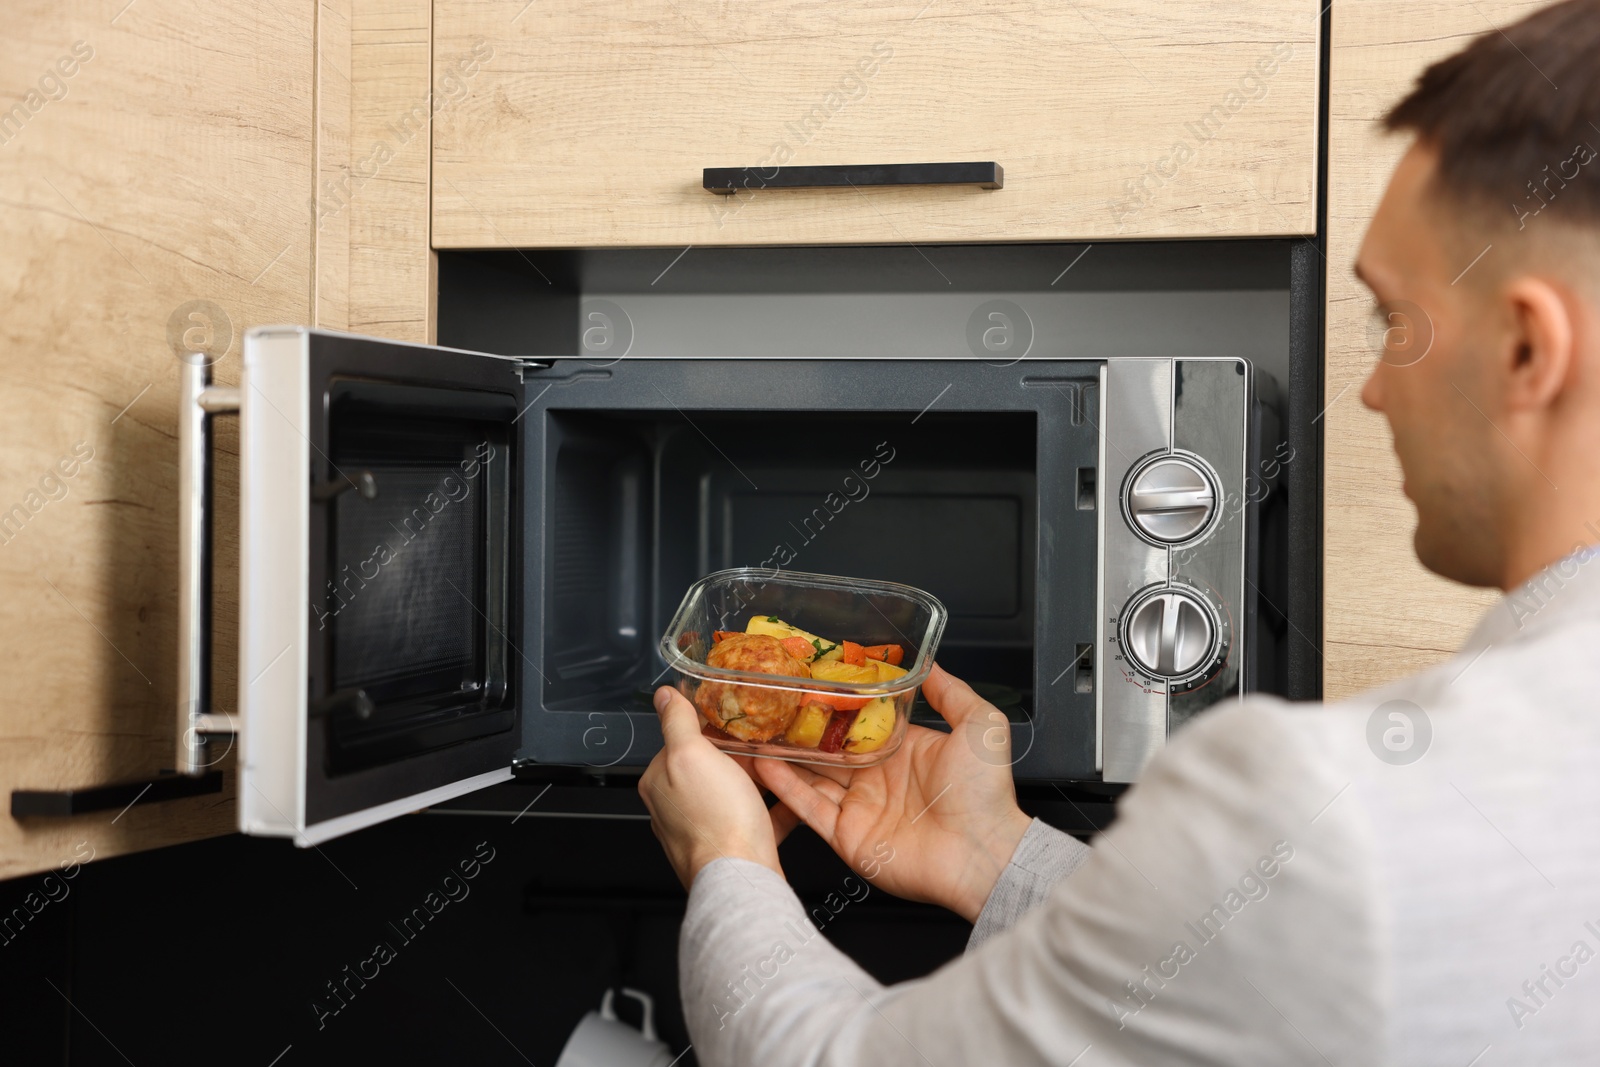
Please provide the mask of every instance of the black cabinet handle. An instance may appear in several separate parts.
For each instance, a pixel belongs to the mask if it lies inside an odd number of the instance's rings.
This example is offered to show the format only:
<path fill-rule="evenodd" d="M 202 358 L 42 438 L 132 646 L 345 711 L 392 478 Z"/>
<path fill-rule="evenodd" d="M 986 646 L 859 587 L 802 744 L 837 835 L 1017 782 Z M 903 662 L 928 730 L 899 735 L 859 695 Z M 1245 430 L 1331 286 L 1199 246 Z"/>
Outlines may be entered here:
<path fill-rule="evenodd" d="M 987 189 L 1003 188 L 1003 169 L 997 162 L 946 162 L 909 164 L 746 167 L 740 168 L 704 168 L 703 187 L 714 194 L 729 195 L 743 190 L 942 185 L 973 185 Z"/>
<path fill-rule="evenodd" d="M 11 813 L 14 818 L 71 816 L 120 808 L 125 811 L 136 803 L 142 804 L 222 792 L 224 773 L 215 769 L 196 776 L 181 774 L 163 774 L 155 778 L 104 786 L 57 790 L 13 790 L 11 797 Z"/>

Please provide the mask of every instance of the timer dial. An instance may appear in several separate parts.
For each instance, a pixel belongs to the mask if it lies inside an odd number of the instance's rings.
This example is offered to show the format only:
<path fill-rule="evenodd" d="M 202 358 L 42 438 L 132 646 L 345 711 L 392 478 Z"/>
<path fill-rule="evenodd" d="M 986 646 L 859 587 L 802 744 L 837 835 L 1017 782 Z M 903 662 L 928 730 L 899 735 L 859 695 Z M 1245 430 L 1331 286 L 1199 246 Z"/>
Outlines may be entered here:
<path fill-rule="evenodd" d="M 1188 681 L 1205 672 L 1218 658 L 1221 628 L 1215 613 L 1202 597 L 1192 590 L 1163 586 L 1144 592 L 1130 601 L 1123 614 L 1120 637 L 1124 653 L 1136 667 L 1150 676 L 1176 682 Z"/>

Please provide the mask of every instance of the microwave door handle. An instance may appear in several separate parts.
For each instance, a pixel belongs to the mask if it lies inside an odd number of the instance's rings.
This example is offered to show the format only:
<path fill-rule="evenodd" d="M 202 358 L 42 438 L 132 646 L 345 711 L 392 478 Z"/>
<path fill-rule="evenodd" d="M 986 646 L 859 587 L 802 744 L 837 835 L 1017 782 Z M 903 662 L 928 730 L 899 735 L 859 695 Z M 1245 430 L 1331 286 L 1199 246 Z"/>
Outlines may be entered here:
<path fill-rule="evenodd" d="M 211 415 L 239 412 L 240 389 L 211 385 L 210 357 L 193 351 L 180 356 L 179 397 L 179 516 L 177 717 L 175 767 L 179 775 L 198 776 L 208 772 L 205 734 L 239 732 L 236 715 L 209 712 L 211 544 Z"/>

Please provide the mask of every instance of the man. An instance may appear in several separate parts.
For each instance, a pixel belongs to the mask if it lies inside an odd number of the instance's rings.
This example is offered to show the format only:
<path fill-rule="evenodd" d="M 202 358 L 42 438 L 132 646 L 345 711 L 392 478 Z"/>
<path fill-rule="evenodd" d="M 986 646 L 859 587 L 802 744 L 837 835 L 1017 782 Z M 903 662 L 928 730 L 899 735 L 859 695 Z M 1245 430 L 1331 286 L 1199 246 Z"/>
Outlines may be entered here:
<path fill-rule="evenodd" d="M 937 671 L 923 689 L 954 733 L 917 730 L 885 766 L 844 776 L 762 759 L 747 771 L 701 738 L 696 710 L 669 689 L 657 694 L 666 745 L 640 783 L 658 836 L 690 893 L 681 951 L 683 1005 L 702 1065 L 860 1064 L 1549 1064 L 1593 1061 L 1600 1044 L 1600 574 L 1586 546 L 1600 539 L 1600 168 L 1600 1 L 1571 0 L 1483 38 L 1428 70 L 1386 123 L 1414 135 L 1371 225 L 1356 268 L 1381 310 L 1406 306 L 1423 334 L 1400 338 L 1373 370 L 1361 398 L 1386 415 L 1418 519 L 1414 547 L 1425 566 L 1454 580 L 1508 590 L 1453 659 L 1427 673 L 1339 705 L 1307 708 L 1260 696 L 1204 716 L 1180 732 L 1123 800 L 1118 821 L 1090 849 L 1019 812 L 1007 769 L 979 760 L 961 734 L 990 710 L 964 683 Z M 969 953 L 925 979 L 885 989 L 816 934 L 781 874 L 776 843 L 798 817 L 883 890 L 947 906 L 976 923 Z M 756 780 L 783 802 L 768 814 Z"/>

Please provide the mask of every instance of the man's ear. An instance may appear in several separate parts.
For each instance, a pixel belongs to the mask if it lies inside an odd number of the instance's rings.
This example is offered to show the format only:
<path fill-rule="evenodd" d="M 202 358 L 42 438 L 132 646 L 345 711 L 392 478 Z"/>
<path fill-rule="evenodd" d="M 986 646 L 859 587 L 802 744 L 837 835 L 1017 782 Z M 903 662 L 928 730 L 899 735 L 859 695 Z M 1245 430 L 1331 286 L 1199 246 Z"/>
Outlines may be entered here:
<path fill-rule="evenodd" d="M 1504 405 L 1511 410 L 1533 410 L 1551 405 L 1568 385 L 1575 366 L 1575 334 L 1574 309 L 1569 305 L 1567 293 L 1548 281 L 1537 276 L 1527 275 L 1512 280 L 1504 290 L 1504 299 L 1508 302 L 1512 323 L 1505 381 Z"/>

